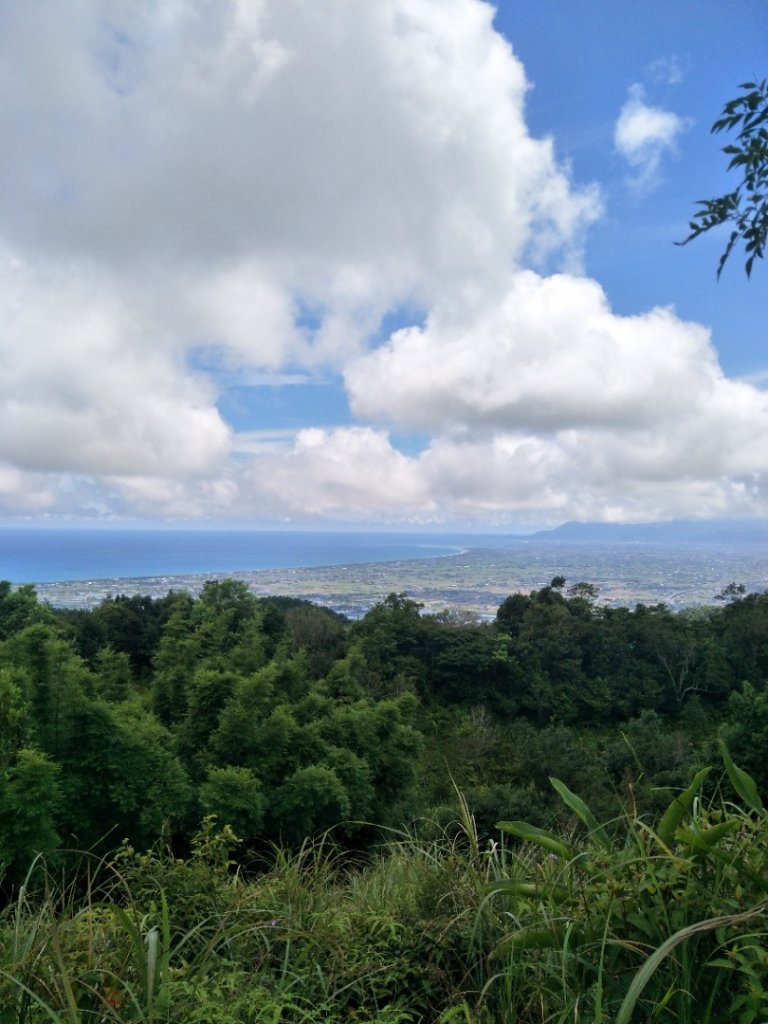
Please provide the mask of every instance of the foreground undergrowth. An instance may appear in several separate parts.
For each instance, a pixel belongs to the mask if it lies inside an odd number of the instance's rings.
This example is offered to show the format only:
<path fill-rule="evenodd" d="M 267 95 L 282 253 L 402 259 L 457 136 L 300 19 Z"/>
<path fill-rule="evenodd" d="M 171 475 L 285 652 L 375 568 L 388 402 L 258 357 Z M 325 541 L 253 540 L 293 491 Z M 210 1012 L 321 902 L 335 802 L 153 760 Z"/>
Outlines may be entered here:
<path fill-rule="evenodd" d="M 752 778 L 734 765 L 723 747 L 724 772 L 701 770 L 653 825 L 631 809 L 615 822 L 598 823 L 587 806 L 556 778 L 551 781 L 563 804 L 563 828 L 548 832 L 520 820 L 500 822 L 497 840 L 480 841 L 468 807 L 459 797 L 459 825 L 430 838 L 414 833 L 387 833 L 377 854 L 361 861 L 338 849 L 328 834 L 292 853 L 273 847 L 258 864 L 236 864 L 238 841 L 230 829 L 207 818 L 184 861 L 159 848 L 140 854 L 126 845 L 107 861 L 84 857 L 66 882 L 38 861 L 0 917 L 0 1023 L 7 1024 L 110 1022 L 196 1024 L 302 1024 L 335 1021 L 460 1024 L 668 1021 L 678 1024 L 751 1024 L 768 1018 L 768 817 Z"/>

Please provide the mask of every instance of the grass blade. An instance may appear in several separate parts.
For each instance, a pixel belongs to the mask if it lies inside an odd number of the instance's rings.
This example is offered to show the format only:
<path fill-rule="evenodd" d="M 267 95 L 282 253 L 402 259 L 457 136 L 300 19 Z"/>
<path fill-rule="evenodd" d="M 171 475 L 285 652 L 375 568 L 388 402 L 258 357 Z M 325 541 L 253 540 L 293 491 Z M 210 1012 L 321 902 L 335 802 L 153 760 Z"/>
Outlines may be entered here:
<path fill-rule="evenodd" d="M 618 1012 L 615 1024 L 629 1024 L 637 1002 L 642 992 L 661 963 L 676 947 L 693 935 L 720 928 L 729 927 L 742 923 L 768 910 L 768 901 L 764 901 L 748 911 L 740 913 L 712 918 L 697 922 L 678 931 L 671 936 L 656 949 L 637 973 L 629 987 Z"/>
<path fill-rule="evenodd" d="M 594 836 L 606 850 L 612 850 L 612 845 L 610 839 L 589 808 L 580 797 L 574 793 L 560 780 L 554 777 L 550 777 L 550 783 L 564 802 L 582 821 L 588 829 L 590 836 Z"/>

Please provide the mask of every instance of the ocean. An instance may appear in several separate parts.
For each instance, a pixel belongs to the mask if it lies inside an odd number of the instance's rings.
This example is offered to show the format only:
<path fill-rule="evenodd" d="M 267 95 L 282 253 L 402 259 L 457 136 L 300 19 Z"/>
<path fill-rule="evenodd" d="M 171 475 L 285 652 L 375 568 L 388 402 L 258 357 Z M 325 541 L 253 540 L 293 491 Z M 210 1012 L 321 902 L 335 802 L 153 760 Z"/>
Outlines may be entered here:
<path fill-rule="evenodd" d="M 478 542 L 468 535 L 384 533 L 170 529 L 66 528 L 0 527 L 0 578 L 15 583 L 33 583 L 136 578 L 327 566 L 337 566 L 400 561 L 455 554 Z"/>

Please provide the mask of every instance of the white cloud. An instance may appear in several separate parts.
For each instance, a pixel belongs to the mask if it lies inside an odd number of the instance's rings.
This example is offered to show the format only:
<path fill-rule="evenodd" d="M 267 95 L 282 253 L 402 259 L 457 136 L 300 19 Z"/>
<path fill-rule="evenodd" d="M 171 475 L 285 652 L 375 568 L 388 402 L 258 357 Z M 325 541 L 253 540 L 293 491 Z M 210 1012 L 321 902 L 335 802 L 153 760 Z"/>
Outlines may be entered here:
<path fill-rule="evenodd" d="M 419 470 L 417 461 L 407 457 L 392 447 L 385 432 L 357 427 L 329 431 L 316 428 L 300 431 L 289 452 L 267 455 L 253 462 L 242 483 L 246 494 L 251 493 L 274 512 L 299 516 L 324 516 L 344 520 L 401 519 L 414 516 L 435 515 L 437 507 Z"/>
<path fill-rule="evenodd" d="M 23 473 L 15 466 L 0 462 L 0 512 L 12 514 L 32 514 L 45 511 L 54 504 L 55 495 L 51 487 L 39 475 Z"/>
<path fill-rule="evenodd" d="M 701 412 L 671 431 L 649 426 L 621 432 L 608 428 L 566 429 L 547 434 L 505 431 L 463 436 L 436 435 L 422 453 L 410 457 L 396 450 L 386 430 L 356 427 L 302 432 L 290 447 L 266 447 L 254 453 L 237 478 L 237 493 L 229 512 L 235 516 L 257 506 L 266 517 L 303 521 L 319 516 L 339 522 L 511 526 L 519 522 L 556 522 L 571 518 L 635 521 L 656 518 L 768 514 L 768 474 L 765 469 L 764 440 L 768 426 L 768 413 L 764 406 L 740 416 L 733 407 L 717 409 L 711 416 Z"/>
<path fill-rule="evenodd" d="M 600 426 L 624 430 L 654 422 L 661 428 L 689 413 L 692 402 L 708 402 L 716 381 L 724 388 L 740 389 L 723 378 L 705 328 L 678 320 L 670 310 L 657 309 L 639 317 L 614 316 L 599 285 L 592 280 L 563 275 L 543 278 L 529 271 L 513 276 L 508 292 L 497 305 L 484 307 L 459 321 L 452 310 L 434 309 L 423 329 L 414 327 L 396 332 L 388 344 L 350 364 L 346 376 L 353 412 L 369 419 L 389 419 L 401 426 L 430 430 L 552 430 Z"/>
<path fill-rule="evenodd" d="M 93 267 L 72 265 L 39 270 L 6 253 L 0 253 L 0 457 L 22 470 L 102 474 L 119 473 L 204 473 L 228 454 L 231 433 L 212 405 L 213 394 L 206 380 L 187 371 L 181 354 L 154 323 L 142 320 L 141 310 L 128 304 L 129 295 L 118 295 Z"/>
<path fill-rule="evenodd" d="M 723 377 L 705 330 L 662 308 L 632 319 L 614 315 L 597 283 L 563 273 L 546 278 L 528 270 L 577 265 L 584 232 L 601 208 L 596 189 L 577 189 L 555 159 L 553 142 L 531 138 L 523 116 L 527 84 L 523 67 L 492 25 L 494 7 L 479 0 L 323 0 L 173 0 L 39 2 L 0 5 L 0 507 L 5 513 L 361 521 L 514 523 L 516 519 L 611 518 L 765 510 L 766 399 L 755 387 Z M 314 379 L 344 371 L 357 425 L 322 429 L 233 432 L 216 409 L 218 385 Z M 634 86 L 617 125 L 616 144 L 644 188 L 652 184 L 684 125 L 677 115 L 649 106 Z M 424 326 L 398 331 L 382 348 L 367 351 L 385 313 L 406 307 L 425 313 Z M 420 455 L 404 455 L 391 438 L 415 428 L 429 437 Z"/>
<path fill-rule="evenodd" d="M 522 114 L 527 83 L 522 66 L 492 26 L 493 7 L 478 0 L 378 0 L 374 3 L 290 0 L 181 0 L 160 6 L 145 0 L 110 2 L 40 0 L 37 4 L 0 7 L 0 306 L 0 457 L 21 473 L 50 473 L 52 505 L 89 493 L 88 508 L 117 501 L 183 505 L 182 492 L 196 492 L 190 507 L 230 500 L 199 487 L 198 475 L 228 477 L 231 434 L 216 410 L 216 383 L 234 375 L 320 373 L 358 353 L 387 311 L 407 304 L 428 309 L 442 296 L 492 294 L 511 267 L 531 255 L 570 258 L 600 206 L 594 189 L 576 190 L 556 162 L 551 142 L 530 137 Z M 204 369 L 200 352 L 215 353 L 215 366 Z M 66 474 L 78 474 L 81 484 L 66 490 Z"/>
<path fill-rule="evenodd" d="M 352 407 L 359 416 L 427 432 L 436 438 L 419 459 L 423 471 L 429 470 L 433 496 L 466 508 L 489 509 L 497 515 L 537 507 L 543 516 L 557 507 L 591 517 L 603 510 L 625 507 L 634 514 L 702 514 L 753 501 L 764 509 L 766 476 L 765 442 L 768 435 L 768 393 L 723 375 L 706 329 L 678 319 L 670 309 L 655 309 L 642 316 L 624 317 L 614 314 L 595 281 L 561 275 L 544 278 L 525 271 L 514 276 L 503 301 L 460 322 L 436 309 L 423 327 L 397 331 L 386 345 L 352 363 L 346 372 Z"/>
<path fill-rule="evenodd" d="M 506 266 L 543 240 L 568 247 L 598 210 L 594 192 L 575 193 L 555 162 L 550 142 L 531 139 L 523 119 L 525 72 L 491 24 L 493 9 L 478 0 L 393 0 L 356 4 L 331 0 L 321 6 L 288 0 L 96 5 L 80 0 L 65 11 L 52 0 L 32 8 L 6 6 L 0 15 L 4 49 L 0 226 L 13 248 L 96 260 L 119 275 L 172 276 L 177 314 L 185 312 L 257 365 L 276 366 L 301 343 L 290 320 L 296 295 L 323 309 L 319 348 L 332 359 L 342 346 L 333 319 L 357 340 L 391 304 L 408 299 L 428 305 L 443 288 L 482 279 L 489 265 Z M 261 330 L 257 310 L 264 312 L 269 330 Z"/>
<path fill-rule="evenodd" d="M 635 189 L 642 192 L 650 190 L 659 184 L 661 163 L 664 156 L 675 152 L 677 138 L 688 126 L 688 122 L 672 112 L 648 105 L 645 101 L 644 87 L 636 83 L 630 87 L 627 100 L 622 108 L 614 129 L 614 144 L 618 153 L 627 160 L 633 170 L 630 182 Z"/>

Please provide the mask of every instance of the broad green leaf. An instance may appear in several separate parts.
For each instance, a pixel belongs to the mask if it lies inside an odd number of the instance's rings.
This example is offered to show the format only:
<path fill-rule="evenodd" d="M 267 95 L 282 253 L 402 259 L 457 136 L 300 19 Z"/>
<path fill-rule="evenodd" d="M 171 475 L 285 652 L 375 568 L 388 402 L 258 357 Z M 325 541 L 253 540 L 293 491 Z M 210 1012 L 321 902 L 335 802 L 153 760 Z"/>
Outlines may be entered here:
<path fill-rule="evenodd" d="M 567 931 L 561 924 L 550 928 L 535 926 L 523 928 L 511 934 L 495 949 L 492 955 L 494 959 L 506 956 L 518 949 L 545 949 L 557 948 L 562 945 Z"/>
<path fill-rule="evenodd" d="M 670 845 L 677 829 L 689 811 L 695 796 L 703 781 L 709 773 L 711 769 L 707 767 L 697 772 L 688 788 L 674 798 L 665 811 L 660 821 L 657 831 L 659 838 L 666 846 Z"/>
<path fill-rule="evenodd" d="M 500 831 L 513 835 L 526 841 L 536 843 L 565 860 L 572 859 L 572 850 L 556 836 L 552 833 L 519 820 L 497 822 L 496 826 Z"/>
<path fill-rule="evenodd" d="M 736 766 L 732 761 L 725 742 L 721 739 L 719 745 L 727 773 L 734 788 L 743 801 L 753 810 L 761 814 L 766 811 L 759 795 L 755 781 L 749 774 Z"/>
<path fill-rule="evenodd" d="M 725 835 L 736 830 L 740 827 L 739 819 L 731 819 L 709 828 L 703 831 L 691 829 L 679 832 L 679 839 L 684 845 L 688 846 L 695 852 L 705 853 L 710 852 Z"/>
<path fill-rule="evenodd" d="M 732 971 L 736 969 L 734 961 L 721 958 L 716 958 L 707 962 L 707 966 L 712 966 L 721 967 Z"/>
<path fill-rule="evenodd" d="M 561 798 L 571 810 L 573 810 L 586 826 L 591 836 L 597 839 L 606 850 L 612 850 L 612 844 L 606 832 L 599 824 L 591 811 L 581 798 L 575 794 L 560 780 L 554 777 L 550 777 L 550 782 Z"/>
<path fill-rule="evenodd" d="M 533 899 L 548 900 L 559 903 L 567 899 L 569 893 L 563 886 L 508 880 L 489 884 L 483 888 L 489 894 L 496 894 Z"/>

